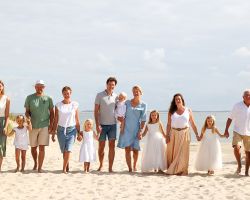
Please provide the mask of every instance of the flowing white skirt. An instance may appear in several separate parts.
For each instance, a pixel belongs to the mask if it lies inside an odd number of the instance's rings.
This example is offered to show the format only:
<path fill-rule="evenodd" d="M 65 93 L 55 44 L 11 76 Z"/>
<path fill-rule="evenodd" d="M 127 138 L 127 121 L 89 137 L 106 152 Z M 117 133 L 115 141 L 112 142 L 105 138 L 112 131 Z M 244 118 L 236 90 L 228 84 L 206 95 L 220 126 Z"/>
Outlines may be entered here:
<path fill-rule="evenodd" d="M 221 147 L 220 142 L 216 134 L 212 134 L 214 135 L 210 137 L 204 137 L 204 138 L 201 142 L 199 149 L 197 153 L 195 164 L 195 169 L 199 171 L 204 171 L 220 169 L 222 168 L 222 158 Z"/>
<path fill-rule="evenodd" d="M 153 170 L 157 170 L 159 169 L 163 171 L 166 170 L 166 144 L 165 140 L 160 132 L 157 132 L 150 135 L 148 135 L 142 155 L 142 159 L 141 170 L 143 172 L 148 172 Z"/>

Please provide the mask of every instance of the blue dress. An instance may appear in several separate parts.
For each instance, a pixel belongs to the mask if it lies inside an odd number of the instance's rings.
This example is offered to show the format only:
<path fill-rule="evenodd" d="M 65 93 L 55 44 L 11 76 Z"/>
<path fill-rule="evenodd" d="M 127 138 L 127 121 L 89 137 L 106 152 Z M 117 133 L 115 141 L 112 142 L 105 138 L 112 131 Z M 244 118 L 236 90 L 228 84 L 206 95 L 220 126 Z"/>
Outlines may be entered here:
<path fill-rule="evenodd" d="M 118 146 L 120 148 L 130 147 L 137 150 L 141 150 L 140 149 L 139 141 L 137 135 L 140 127 L 140 123 L 146 121 L 146 111 L 147 107 L 145 103 L 141 102 L 135 107 L 132 107 L 130 99 L 125 102 L 126 106 L 125 123 L 124 133 L 120 134 L 117 147 Z"/>

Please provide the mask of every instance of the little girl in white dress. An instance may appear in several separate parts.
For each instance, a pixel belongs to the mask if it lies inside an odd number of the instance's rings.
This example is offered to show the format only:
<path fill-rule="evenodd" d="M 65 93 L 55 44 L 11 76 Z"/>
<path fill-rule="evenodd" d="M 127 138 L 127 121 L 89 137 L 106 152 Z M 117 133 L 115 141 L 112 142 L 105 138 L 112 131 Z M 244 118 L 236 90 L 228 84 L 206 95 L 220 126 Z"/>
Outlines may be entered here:
<path fill-rule="evenodd" d="M 91 162 L 95 162 L 96 160 L 96 150 L 94 142 L 94 137 L 97 141 L 98 140 L 98 136 L 96 134 L 93 130 L 93 120 L 91 119 L 87 119 L 84 123 L 84 130 L 81 135 L 82 135 L 82 138 L 78 138 L 79 142 L 81 140 L 83 140 L 80 150 L 79 162 L 84 162 L 84 172 L 89 172 L 90 164 Z"/>
<path fill-rule="evenodd" d="M 24 171 L 26 160 L 26 152 L 28 149 L 29 142 L 28 133 L 29 132 L 32 130 L 32 126 L 30 120 L 31 119 L 26 119 L 27 125 L 23 123 L 25 123 L 25 119 L 23 115 L 19 115 L 16 117 L 16 121 L 18 125 L 17 127 L 13 128 L 12 133 L 15 134 L 14 142 L 15 150 L 15 154 L 17 167 L 15 171 L 16 172 L 18 172 L 20 167 L 20 156 L 21 158 L 21 172 L 25 172 Z"/>
<path fill-rule="evenodd" d="M 155 171 L 162 172 L 167 169 L 166 168 L 166 143 L 165 138 L 166 136 L 163 130 L 163 128 L 162 124 L 159 119 L 159 113 L 155 110 L 150 113 L 150 116 L 148 124 L 147 124 L 142 136 L 143 137 L 147 134 L 146 142 L 143 150 L 142 157 L 141 171 L 144 172 L 149 172 L 153 170 Z"/>
<path fill-rule="evenodd" d="M 222 167 L 222 158 L 221 147 L 220 142 L 218 136 L 223 137 L 225 137 L 224 136 L 220 134 L 218 130 L 215 126 L 215 117 L 211 115 L 208 115 L 203 126 L 200 137 L 201 143 L 196 157 L 195 166 L 196 170 L 201 171 L 208 171 L 208 175 L 210 175 L 214 174 L 214 170 L 223 168 Z"/>

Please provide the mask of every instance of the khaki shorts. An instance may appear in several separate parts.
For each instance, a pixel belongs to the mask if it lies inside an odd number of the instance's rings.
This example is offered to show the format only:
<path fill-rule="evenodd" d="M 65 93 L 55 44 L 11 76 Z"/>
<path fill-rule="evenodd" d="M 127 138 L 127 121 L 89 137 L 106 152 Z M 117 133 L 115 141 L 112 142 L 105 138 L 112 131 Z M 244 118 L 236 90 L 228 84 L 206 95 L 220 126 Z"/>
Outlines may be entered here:
<path fill-rule="evenodd" d="M 33 147 L 38 147 L 36 146 L 43 145 L 48 146 L 49 144 L 49 138 L 48 127 L 43 127 L 45 128 L 33 129 L 32 130 L 29 134 L 30 146 Z"/>
<path fill-rule="evenodd" d="M 242 135 L 238 134 L 237 132 L 233 132 L 234 136 L 233 134 L 233 138 L 232 145 L 233 147 L 237 145 L 240 146 L 242 146 L 242 140 L 243 142 L 243 143 L 245 151 L 250 151 L 250 136 Z"/>

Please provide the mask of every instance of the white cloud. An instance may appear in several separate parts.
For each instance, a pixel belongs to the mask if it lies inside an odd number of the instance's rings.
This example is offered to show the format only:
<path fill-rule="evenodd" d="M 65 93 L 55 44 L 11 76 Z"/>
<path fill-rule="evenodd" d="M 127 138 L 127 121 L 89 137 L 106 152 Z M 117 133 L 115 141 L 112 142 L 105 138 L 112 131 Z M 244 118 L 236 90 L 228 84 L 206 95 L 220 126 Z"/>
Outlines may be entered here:
<path fill-rule="evenodd" d="M 161 70 L 163 70 L 167 68 L 166 60 L 166 56 L 165 51 L 163 48 L 155 48 L 157 49 L 149 50 L 150 49 L 144 50 L 143 55 L 144 65 L 149 68 Z"/>
<path fill-rule="evenodd" d="M 240 78 L 245 78 L 243 79 L 250 78 L 250 66 L 249 66 L 247 67 L 243 70 L 242 70 L 236 75 Z"/>
<path fill-rule="evenodd" d="M 233 56 L 234 55 L 242 57 L 250 57 L 250 48 L 246 47 L 241 47 L 237 49 L 233 52 Z"/>

